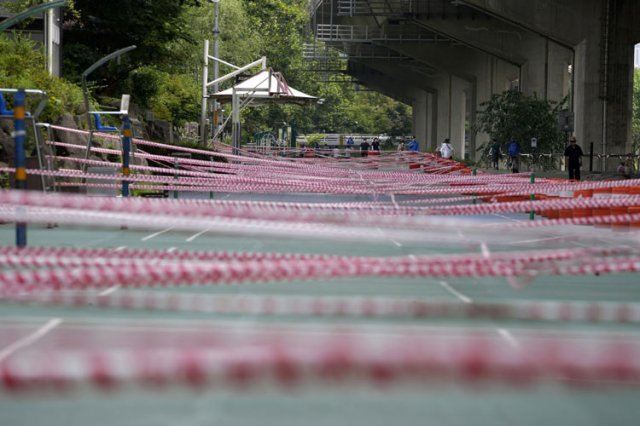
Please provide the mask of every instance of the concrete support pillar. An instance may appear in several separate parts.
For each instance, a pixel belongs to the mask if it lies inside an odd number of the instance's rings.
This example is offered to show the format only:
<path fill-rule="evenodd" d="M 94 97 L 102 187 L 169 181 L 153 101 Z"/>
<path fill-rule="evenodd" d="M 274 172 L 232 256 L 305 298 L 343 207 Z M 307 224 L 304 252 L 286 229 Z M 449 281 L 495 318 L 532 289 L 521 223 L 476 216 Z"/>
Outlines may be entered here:
<path fill-rule="evenodd" d="M 629 153 L 631 149 L 631 131 L 633 84 L 633 45 L 627 42 L 626 37 L 616 33 L 616 40 L 610 51 L 609 62 L 607 100 L 607 112 L 606 119 L 607 129 L 605 150 L 608 155 L 623 155 Z M 607 160 L 606 170 L 615 170 L 619 161 L 618 157 Z"/>
<path fill-rule="evenodd" d="M 571 74 L 568 67 L 573 67 L 573 51 L 565 47 L 552 42 L 548 40 L 548 52 L 547 87 L 547 99 L 554 101 L 560 101 L 570 95 L 571 83 Z M 570 107 L 571 99 L 568 99 L 568 107 Z"/>
<path fill-rule="evenodd" d="M 633 85 L 633 45 L 635 41 L 631 29 L 636 27 L 632 9 L 638 5 L 631 2 L 602 3 L 602 10 L 598 13 L 601 18 L 601 27 L 587 33 L 586 38 L 576 47 L 575 86 L 575 98 L 576 136 L 587 151 L 590 143 L 594 141 L 594 153 L 607 155 L 624 154 L 629 151 L 631 140 L 632 95 Z M 609 171 L 616 167 L 618 159 L 613 158 L 594 162 L 594 170 Z M 607 11 L 607 6 L 612 7 Z"/>
<path fill-rule="evenodd" d="M 535 95 L 540 99 L 547 99 L 551 101 L 560 101 L 569 93 L 570 81 L 570 76 L 568 68 L 572 61 L 572 53 L 571 49 L 560 45 L 546 38 L 538 37 L 529 41 L 525 52 L 528 59 L 522 68 L 522 77 L 521 90 L 528 95 Z"/>
<path fill-rule="evenodd" d="M 437 90 L 438 95 L 437 104 L 437 126 L 436 146 L 440 146 L 441 142 L 448 137 L 454 148 L 456 157 L 464 158 L 465 150 L 466 91 L 469 87 L 467 82 L 450 74 L 440 80 Z"/>
<path fill-rule="evenodd" d="M 547 89 L 546 84 L 547 80 L 546 77 L 545 68 L 548 64 L 548 56 L 546 50 L 546 44 L 544 39 L 538 37 L 536 38 L 529 38 L 524 51 L 526 53 L 527 61 L 522 67 L 522 80 L 520 84 L 521 91 L 525 94 L 531 96 L 535 95 L 541 99 L 545 99 Z"/>
<path fill-rule="evenodd" d="M 464 158 L 467 150 L 466 143 L 466 134 L 465 127 L 467 115 L 467 91 L 469 87 L 468 83 L 453 76 L 450 81 L 451 98 L 451 109 L 449 117 L 450 125 L 450 139 L 455 151 L 455 158 Z"/>
<path fill-rule="evenodd" d="M 574 71 L 575 97 L 575 134 L 584 151 L 588 151 L 590 143 L 594 142 L 594 153 L 603 154 L 603 137 L 604 133 L 603 122 L 605 103 L 599 96 L 599 73 L 592 70 L 599 70 L 599 61 L 600 57 L 598 32 L 594 32 L 577 46 Z M 594 168 L 601 169 L 601 165 L 594 162 Z"/>
<path fill-rule="evenodd" d="M 464 119 L 465 127 L 465 142 L 464 140 L 465 151 L 461 158 L 475 160 L 476 156 L 476 135 L 472 130 L 472 126 L 476 119 L 477 101 L 477 81 L 469 84 L 467 89 L 465 91 L 465 121 Z"/>
<path fill-rule="evenodd" d="M 428 107 L 427 122 L 427 137 L 425 146 L 426 150 L 435 151 L 438 145 L 437 142 L 437 101 L 438 97 L 436 92 L 429 92 L 427 95 L 427 103 Z"/>
<path fill-rule="evenodd" d="M 427 139 L 428 141 L 427 125 L 429 120 L 428 93 L 423 90 L 416 90 L 414 94 L 413 106 L 413 116 L 412 131 L 420 146 L 420 150 L 423 151 L 427 148 Z"/>

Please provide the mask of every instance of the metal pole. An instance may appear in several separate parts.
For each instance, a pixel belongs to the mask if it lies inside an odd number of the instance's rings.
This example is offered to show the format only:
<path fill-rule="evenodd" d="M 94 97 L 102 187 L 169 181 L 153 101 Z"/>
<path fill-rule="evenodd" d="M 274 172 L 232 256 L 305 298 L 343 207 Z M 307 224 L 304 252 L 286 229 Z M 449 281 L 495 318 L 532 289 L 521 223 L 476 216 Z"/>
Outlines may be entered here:
<path fill-rule="evenodd" d="M 477 204 L 477 194 L 474 192 L 472 195 L 472 204 Z M 472 170 L 472 175 L 475 176 L 477 175 L 477 169 L 474 167 Z"/>
<path fill-rule="evenodd" d="M 233 150 L 233 154 L 238 156 L 240 145 L 240 113 L 239 115 L 240 103 L 238 97 L 239 96 L 234 86 L 232 93 L 232 128 Z"/>
<path fill-rule="evenodd" d="M 219 0 L 214 0 L 214 21 L 213 34 L 214 40 L 213 55 L 215 58 L 219 58 L 219 37 L 220 33 L 218 17 L 219 17 Z M 219 119 L 219 103 L 215 99 L 213 107 L 214 111 L 213 117 L 212 128 L 217 132 L 218 125 Z M 215 59 L 214 64 L 214 81 L 218 80 L 219 74 L 219 61 Z M 213 93 L 217 93 L 219 90 L 219 85 L 216 81 L 213 86 Z"/>
<path fill-rule="evenodd" d="M 123 150 L 122 159 L 122 174 L 124 178 L 122 182 L 122 197 L 129 197 L 129 186 L 130 182 L 127 179 L 130 174 L 130 159 L 131 145 L 132 131 L 130 119 L 128 115 L 123 115 L 122 146 Z"/>
<path fill-rule="evenodd" d="M 202 100 L 201 107 L 200 130 L 200 143 L 205 145 L 206 137 L 206 125 L 207 105 L 208 93 L 207 95 L 208 72 L 208 64 L 209 40 L 204 40 L 203 70 L 202 71 Z"/>
<path fill-rule="evenodd" d="M 30 8 L 10 18 L 8 18 L 0 23 L 0 33 L 7 29 L 13 25 L 26 19 L 32 16 L 43 12 L 53 8 L 61 7 L 65 6 L 67 1 L 66 0 L 62 1 L 54 1 L 33 6 Z"/>
<path fill-rule="evenodd" d="M 46 68 L 49 75 L 53 75 L 53 37 L 54 15 L 54 9 L 49 9 L 44 15 L 44 34 L 45 42 Z"/>
<path fill-rule="evenodd" d="M 82 86 L 86 118 L 89 129 L 89 137 L 87 143 L 85 154 L 85 159 L 88 159 L 91 150 L 94 128 L 91 117 L 90 110 L 89 92 L 88 88 L 87 79 L 88 75 L 92 73 L 96 69 L 105 63 L 111 60 L 119 57 L 123 54 L 136 48 L 135 44 L 113 52 L 97 61 L 84 71 L 81 76 L 81 82 Z M 86 171 L 86 164 L 82 164 L 82 170 Z"/>
<path fill-rule="evenodd" d="M 27 178 L 25 148 L 26 131 L 25 118 L 25 93 L 24 89 L 19 89 L 14 96 L 14 120 L 15 162 L 15 188 L 18 190 L 25 190 Z M 22 222 L 16 222 L 16 247 L 26 247 L 26 223 Z M 18 214 L 22 212 L 18 210 Z"/>
<path fill-rule="evenodd" d="M 535 210 L 532 209 L 530 212 L 529 217 L 530 220 L 534 220 L 535 218 Z M 530 183 L 533 185 L 535 182 L 535 174 L 533 173 L 531 173 L 530 178 Z M 531 191 L 533 192 L 530 195 L 530 201 L 535 201 L 535 192 Z"/>

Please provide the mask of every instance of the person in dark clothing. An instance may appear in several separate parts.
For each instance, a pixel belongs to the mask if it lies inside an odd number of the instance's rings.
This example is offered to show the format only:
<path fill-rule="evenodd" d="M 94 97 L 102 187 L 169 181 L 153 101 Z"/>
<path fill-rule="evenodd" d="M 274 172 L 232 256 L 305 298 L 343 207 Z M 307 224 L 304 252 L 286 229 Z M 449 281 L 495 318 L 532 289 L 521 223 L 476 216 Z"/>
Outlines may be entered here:
<path fill-rule="evenodd" d="M 493 167 L 497 170 L 499 169 L 499 162 L 502 156 L 501 147 L 500 143 L 495 138 L 491 140 L 493 142 L 490 148 L 490 152 L 489 153 Z"/>
<path fill-rule="evenodd" d="M 378 138 L 375 138 L 372 143 L 371 146 L 372 150 L 375 151 L 380 151 L 380 144 Z"/>
<path fill-rule="evenodd" d="M 570 143 L 565 150 L 564 154 L 566 161 L 568 165 L 568 169 L 569 179 L 580 180 L 580 169 L 582 164 L 582 160 L 583 152 L 581 148 L 577 143 L 575 136 L 570 138 Z"/>
<path fill-rule="evenodd" d="M 364 140 L 360 145 L 361 158 L 362 157 L 367 157 L 370 146 L 370 144 L 366 141 L 368 140 Z"/>

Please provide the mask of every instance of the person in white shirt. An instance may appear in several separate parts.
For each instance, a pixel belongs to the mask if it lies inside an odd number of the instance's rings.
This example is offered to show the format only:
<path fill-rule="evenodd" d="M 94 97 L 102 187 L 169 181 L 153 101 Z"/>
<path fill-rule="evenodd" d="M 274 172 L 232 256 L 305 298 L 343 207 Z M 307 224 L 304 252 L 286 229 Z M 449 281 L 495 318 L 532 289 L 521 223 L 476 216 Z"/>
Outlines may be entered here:
<path fill-rule="evenodd" d="M 345 149 L 345 158 L 350 158 L 351 156 L 352 148 L 349 146 L 348 145 Z"/>
<path fill-rule="evenodd" d="M 335 158 L 339 158 L 340 156 L 340 151 L 338 147 L 334 147 L 332 151 L 334 159 Z"/>
<path fill-rule="evenodd" d="M 449 139 L 445 139 L 442 143 L 441 148 L 440 146 L 440 151 L 442 158 L 448 159 L 452 158 L 454 152 L 454 148 L 453 147 L 450 143 Z"/>

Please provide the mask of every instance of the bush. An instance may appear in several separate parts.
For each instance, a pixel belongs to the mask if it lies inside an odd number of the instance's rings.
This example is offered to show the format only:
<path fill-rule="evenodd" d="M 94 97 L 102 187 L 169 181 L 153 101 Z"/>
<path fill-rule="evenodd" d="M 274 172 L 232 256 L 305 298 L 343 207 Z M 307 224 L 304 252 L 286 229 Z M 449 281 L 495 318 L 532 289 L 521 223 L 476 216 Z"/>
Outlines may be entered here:
<path fill-rule="evenodd" d="M 153 99 L 158 93 L 161 82 L 161 76 L 159 72 L 150 67 L 141 67 L 130 73 L 127 84 L 127 90 L 139 105 L 145 108 L 149 108 Z"/>
<path fill-rule="evenodd" d="M 38 120 L 52 122 L 66 112 L 77 114 L 84 110 L 82 90 L 76 85 L 54 76 L 49 75 L 44 66 L 45 61 L 41 50 L 37 49 L 35 42 L 28 38 L 11 32 L 11 36 L 0 35 L 0 51 L 4 53 L 0 57 L 0 87 L 34 89 L 42 90 L 48 93 L 48 103 Z M 27 101 L 27 110 L 32 110 L 37 106 L 39 99 L 28 96 Z"/>
<path fill-rule="evenodd" d="M 197 121 L 199 118 L 200 107 L 197 101 L 200 96 L 200 89 L 191 76 L 183 75 L 177 75 L 157 71 L 158 84 L 157 93 L 150 100 L 154 116 L 158 119 L 169 121 L 178 126 L 190 121 Z"/>

